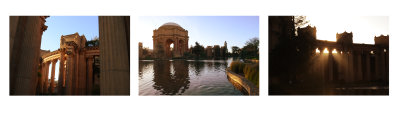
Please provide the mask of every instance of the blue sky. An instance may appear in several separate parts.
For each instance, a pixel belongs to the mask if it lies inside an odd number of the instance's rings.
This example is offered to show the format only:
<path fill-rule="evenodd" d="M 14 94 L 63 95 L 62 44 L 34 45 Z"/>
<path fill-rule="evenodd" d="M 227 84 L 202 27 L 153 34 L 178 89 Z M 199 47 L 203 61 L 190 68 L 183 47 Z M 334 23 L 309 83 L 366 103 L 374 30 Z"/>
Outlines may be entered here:
<path fill-rule="evenodd" d="M 136 38 L 139 42 L 143 42 L 143 46 L 146 47 L 153 48 L 152 39 L 153 34 L 153 30 L 158 29 L 162 25 L 168 22 L 173 22 L 178 24 L 185 29 L 188 30 L 189 38 L 189 46 L 194 45 L 196 41 L 204 46 L 223 45 L 225 40 L 227 42 L 230 52 L 231 50 L 231 46 L 243 47 L 246 41 L 254 37 L 259 37 L 259 16 L 146 16 L 144 17 L 139 17 L 137 25 L 132 26 L 136 29 L 133 33 Z"/>
<path fill-rule="evenodd" d="M 46 19 L 46 23 L 44 24 L 48 26 L 47 30 L 43 33 L 42 38 L 41 49 L 44 50 L 48 50 L 53 51 L 59 49 L 60 45 L 60 41 L 61 35 L 67 35 L 72 34 L 77 32 L 81 35 L 85 35 L 88 41 L 89 40 L 90 40 L 96 36 L 99 36 L 98 20 L 98 16 L 50 16 L 50 17 Z M 59 60 L 56 65 L 55 74 L 55 79 L 58 80 L 59 66 Z M 49 79 L 51 76 L 51 72 L 50 71 L 49 74 Z M 51 71 L 51 66 L 50 64 L 49 69 Z"/>
<path fill-rule="evenodd" d="M 60 39 L 61 35 L 67 35 L 72 34 L 77 32 L 81 35 L 85 35 L 88 41 L 89 40 L 96 36 L 99 36 L 98 21 L 98 17 L 96 16 L 50 16 L 50 17 L 46 19 L 46 23 L 44 24 L 48 26 L 48 29 L 43 33 L 41 47 L 42 50 L 49 50 L 53 51 L 58 49 L 60 46 Z"/>

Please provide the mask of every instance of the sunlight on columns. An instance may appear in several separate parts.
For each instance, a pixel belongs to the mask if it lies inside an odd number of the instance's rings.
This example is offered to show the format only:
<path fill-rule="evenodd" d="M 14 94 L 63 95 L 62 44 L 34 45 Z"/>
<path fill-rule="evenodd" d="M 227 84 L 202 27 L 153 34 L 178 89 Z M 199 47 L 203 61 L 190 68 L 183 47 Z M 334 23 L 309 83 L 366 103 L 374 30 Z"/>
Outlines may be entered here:
<path fill-rule="evenodd" d="M 329 53 L 329 52 L 327 48 L 325 48 L 323 53 Z"/>
<path fill-rule="evenodd" d="M 317 47 L 316 49 L 316 53 L 319 54 L 320 52 L 320 51 Z"/>
<path fill-rule="evenodd" d="M 332 52 L 332 53 L 336 54 L 337 52 L 335 48 Z"/>

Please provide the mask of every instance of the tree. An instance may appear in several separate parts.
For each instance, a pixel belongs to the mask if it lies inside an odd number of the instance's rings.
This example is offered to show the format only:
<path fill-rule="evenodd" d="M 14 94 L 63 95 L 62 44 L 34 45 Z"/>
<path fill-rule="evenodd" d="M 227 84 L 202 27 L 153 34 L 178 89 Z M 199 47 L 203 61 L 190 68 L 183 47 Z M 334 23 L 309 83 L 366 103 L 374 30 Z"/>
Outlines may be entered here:
<path fill-rule="evenodd" d="M 308 21 L 310 20 L 307 20 L 306 16 L 295 16 L 294 19 L 295 28 L 302 27 L 310 22 Z"/>
<path fill-rule="evenodd" d="M 192 50 L 193 54 L 197 55 L 196 56 L 196 58 L 199 58 L 204 52 L 204 47 L 201 45 L 200 45 L 196 40 L 195 45 Z"/>
<path fill-rule="evenodd" d="M 91 47 L 95 46 L 99 46 L 99 39 L 96 35 L 93 39 L 86 42 L 86 46 Z"/>
<path fill-rule="evenodd" d="M 236 46 L 233 46 L 231 47 L 232 51 L 232 56 L 234 57 L 238 57 L 240 53 L 240 48 Z"/>
<path fill-rule="evenodd" d="M 246 42 L 246 45 L 241 49 L 241 53 L 240 54 L 241 58 L 246 59 L 255 59 L 253 58 L 258 59 L 259 57 L 259 41 L 258 37 L 255 37 Z"/>

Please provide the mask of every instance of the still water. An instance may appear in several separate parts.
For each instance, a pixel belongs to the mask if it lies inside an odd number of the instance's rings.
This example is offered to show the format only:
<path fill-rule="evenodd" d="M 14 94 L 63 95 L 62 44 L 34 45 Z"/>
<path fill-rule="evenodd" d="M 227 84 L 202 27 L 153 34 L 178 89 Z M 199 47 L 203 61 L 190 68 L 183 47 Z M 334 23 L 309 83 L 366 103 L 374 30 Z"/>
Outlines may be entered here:
<path fill-rule="evenodd" d="M 242 95 L 242 93 L 233 86 L 229 81 L 225 72 L 225 70 L 233 59 L 226 60 L 165 60 L 161 61 L 157 60 L 139 60 L 139 95 Z"/>

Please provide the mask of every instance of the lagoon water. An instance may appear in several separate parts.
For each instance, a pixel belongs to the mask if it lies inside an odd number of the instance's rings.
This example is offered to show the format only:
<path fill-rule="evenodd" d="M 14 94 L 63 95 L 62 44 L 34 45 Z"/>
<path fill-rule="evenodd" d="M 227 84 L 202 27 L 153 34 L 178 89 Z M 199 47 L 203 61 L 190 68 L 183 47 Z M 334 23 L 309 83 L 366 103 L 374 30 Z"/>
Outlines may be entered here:
<path fill-rule="evenodd" d="M 233 86 L 229 81 L 226 74 L 225 70 L 228 66 L 232 60 L 232 58 L 226 60 L 139 60 L 139 95 L 242 95 L 242 93 Z"/>

